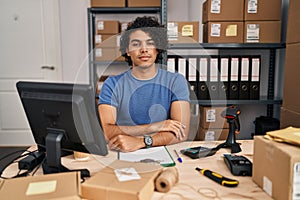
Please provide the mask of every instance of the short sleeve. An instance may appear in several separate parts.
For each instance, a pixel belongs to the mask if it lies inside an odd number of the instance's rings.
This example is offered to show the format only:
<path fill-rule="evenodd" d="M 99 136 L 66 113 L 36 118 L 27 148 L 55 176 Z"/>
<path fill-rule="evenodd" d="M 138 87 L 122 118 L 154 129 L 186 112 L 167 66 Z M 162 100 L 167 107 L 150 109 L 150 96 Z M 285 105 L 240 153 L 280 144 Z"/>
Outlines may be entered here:
<path fill-rule="evenodd" d="M 172 91 L 173 93 L 171 102 L 176 101 L 190 101 L 190 97 L 188 85 L 187 81 L 183 75 L 179 74 L 177 74 L 177 76 L 173 84 L 172 89 Z"/>
<path fill-rule="evenodd" d="M 99 96 L 99 100 L 98 105 L 103 104 L 111 105 L 116 107 L 118 106 L 118 102 L 116 100 L 114 92 L 113 92 L 115 87 L 115 83 L 112 78 L 108 78 L 103 84 L 102 88 L 101 88 Z"/>

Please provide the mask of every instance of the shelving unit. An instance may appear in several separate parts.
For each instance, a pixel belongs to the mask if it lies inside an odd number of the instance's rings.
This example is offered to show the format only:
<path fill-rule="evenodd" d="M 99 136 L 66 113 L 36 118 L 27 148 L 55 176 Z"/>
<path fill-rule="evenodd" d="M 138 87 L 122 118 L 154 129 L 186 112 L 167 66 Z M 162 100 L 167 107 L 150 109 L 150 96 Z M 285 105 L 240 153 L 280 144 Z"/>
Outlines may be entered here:
<path fill-rule="evenodd" d="M 281 43 L 270 43 L 266 44 L 262 43 L 253 43 L 255 44 L 246 43 L 242 44 L 238 43 L 197 43 L 185 44 L 180 43 L 178 44 L 169 44 L 168 50 L 187 50 L 185 49 L 194 50 L 199 50 L 204 49 L 209 50 L 223 50 L 227 51 L 240 49 L 238 50 L 244 51 L 256 49 L 257 50 L 264 50 L 269 51 L 269 55 L 268 78 L 268 94 L 265 96 L 260 96 L 260 99 L 256 100 L 193 100 L 192 103 L 195 104 L 199 104 L 205 106 L 215 106 L 238 105 L 267 105 L 267 116 L 273 117 L 273 105 L 282 105 L 282 99 L 276 99 L 274 95 L 275 74 L 276 56 L 276 50 L 285 48 L 285 44 Z"/>
<path fill-rule="evenodd" d="M 89 43 L 88 41 L 89 57 L 89 82 L 94 88 L 95 90 L 95 85 L 98 77 L 97 76 L 96 69 L 98 65 L 103 64 L 109 64 L 113 63 L 117 65 L 120 63 L 120 64 L 124 64 L 126 65 L 128 63 L 120 62 L 115 62 L 103 61 L 105 62 L 95 60 L 93 52 L 94 48 L 94 36 L 96 32 L 95 24 L 97 15 L 116 14 L 114 15 L 127 14 L 154 14 L 159 15 L 160 21 L 163 25 L 167 23 L 167 0 L 161 0 L 161 6 L 159 7 L 127 7 L 117 8 L 119 7 L 113 8 L 98 8 L 92 7 L 94 8 L 88 8 L 88 37 Z"/>

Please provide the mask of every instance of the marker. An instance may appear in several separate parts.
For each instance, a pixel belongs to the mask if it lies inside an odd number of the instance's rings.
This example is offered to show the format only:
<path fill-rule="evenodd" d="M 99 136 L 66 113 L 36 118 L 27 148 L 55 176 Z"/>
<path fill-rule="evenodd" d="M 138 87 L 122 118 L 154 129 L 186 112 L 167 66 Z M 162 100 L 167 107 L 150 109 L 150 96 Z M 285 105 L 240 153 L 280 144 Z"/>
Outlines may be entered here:
<path fill-rule="evenodd" d="M 182 158 L 181 158 L 176 150 L 174 150 L 175 153 L 177 157 L 177 159 L 181 164 L 182 162 Z"/>

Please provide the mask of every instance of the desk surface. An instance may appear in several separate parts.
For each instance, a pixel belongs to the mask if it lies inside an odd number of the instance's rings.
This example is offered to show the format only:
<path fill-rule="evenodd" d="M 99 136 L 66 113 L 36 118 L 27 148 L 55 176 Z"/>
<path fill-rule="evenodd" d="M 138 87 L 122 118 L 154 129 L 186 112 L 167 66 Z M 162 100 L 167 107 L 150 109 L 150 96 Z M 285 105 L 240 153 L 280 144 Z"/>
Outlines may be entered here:
<path fill-rule="evenodd" d="M 172 199 L 176 200 L 177 199 L 214 199 L 221 200 L 250 199 L 261 199 L 268 200 L 272 198 L 253 182 L 251 177 L 233 176 L 223 161 L 223 153 L 230 153 L 230 149 L 221 149 L 214 156 L 194 160 L 182 155 L 183 163 L 179 163 L 176 159 L 174 149 L 178 150 L 190 147 L 193 147 L 201 145 L 209 147 L 215 147 L 219 142 L 205 142 L 205 144 L 201 141 L 196 141 L 194 142 L 185 142 L 168 146 L 167 147 L 170 153 L 176 162 L 176 166 L 179 173 L 179 182 L 167 193 L 163 193 L 155 192 L 152 199 L 155 200 Z M 117 159 L 117 153 L 110 151 L 108 155 L 104 157 L 102 156 L 91 155 L 88 161 L 78 161 L 74 160 L 73 156 L 69 156 L 62 158 L 62 163 L 70 169 L 88 168 L 92 175 L 99 171 L 105 166 Z M 209 169 L 225 176 L 239 181 L 239 185 L 235 188 L 229 188 L 219 185 L 201 174 L 194 169 L 197 167 Z M 243 155 L 252 160 L 253 154 L 253 140 L 240 140 L 242 151 L 238 154 Z M 17 169 L 17 165 L 12 165 L 2 174 L 7 177 L 13 176 Z M 206 197 L 197 192 L 200 188 L 202 192 L 208 187 L 210 193 L 215 192 L 216 197 Z M 36 175 L 43 174 L 41 169 L 37 171 Z"/>

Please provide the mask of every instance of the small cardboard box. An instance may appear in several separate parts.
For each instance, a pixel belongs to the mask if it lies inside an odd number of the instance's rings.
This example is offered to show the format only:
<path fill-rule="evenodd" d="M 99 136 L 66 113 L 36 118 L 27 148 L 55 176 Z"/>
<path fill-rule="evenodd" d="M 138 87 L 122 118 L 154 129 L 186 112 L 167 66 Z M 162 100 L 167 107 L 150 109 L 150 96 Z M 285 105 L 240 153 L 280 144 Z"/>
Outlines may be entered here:
<path fill-rule="evenodd" d="M 95 46 L 100 47 L 119 47 L 120 45 L 120 35 L 118 34 L 99 34 L 95 35 Z"/>
<path fill-rule="evenodd" d="M 96 22 L 96 26 L 97 34 L 118 34 L 120 31 L 120 25 L 119 21 L 113 20 L 97 20 Z"/>
<path fill-rule="evenodd" d="M 41 199 L 46 200 L 80 200 L 81 187 L 80 186 L 80 173 L 76 172 L 66 172 L 68 173 L 63 173 L 44 175 L 38 176 L 24 177 L 12 179 L 5 180 L 0 183 L 0 196 L 2 200 L 17 200 L 21 199 L 32 200 L 37 200 Z"/>
<path fill-rule="evenodd" d="M 300 112 L 297 112 L 284 107 L 281 107 L 280 116 L 280 126 L 281 128 L 285 128 L 291 126 L 296 127 L 300 127 Z"/>
<path fill-rule="evenodd" d="M 161 0 L 127 0 L 127 6 L 130 7 L 160 7 L 161 5 Z"/>
<path fill-rule="evenodd" d="M 96 62 L 97 61 L 114 61 L 118 60 L 120 56 L 120 52 L 118 48 L 110 47 L 95 47 L 94 52 Z"/>
<path fill-rule="evenodd" d="M 264 191 L 277 200 L 286 200 L 299 199 L 300 191 L 300 182 L 299 184 L 300 176 L 300 147 L 291 145 L 285 143 L 281 143 L 265 139 L 263 136 L 254 136 L 254 146 L 253 169 L 253 174 L 252 178 L 254 182 L 258 184 Z"/>
<path fill-rule="evenodd" d="M 218 21 L 220 22 L 208 22 L 204 24 L 203 29 L 203 42 L 208 43 L 243 43 L 243 33 L 244 31 L 243 22 L 224 22 Z"/>
<path fill-rule="evenodd" d="M 199 22 L 197 21 L 178 21 L 174 22 L 170 21 L 167 26 L 168 32 L 168 39 L 170 43 L 198 43 L 199 41 Z"/>
<path fill-rule="evenodd" d="M 262 20 L 279 21 L 281 20 L 282 10 L 282 0 L 263 0 L 251 1 L 247 0 L 245 1 L 244 20 L 247 21 L 253 20 L 255 21 Z"/>
<path fill-rule="evenodd" d="M 91 7 L 125 7 L 126 0 L 91 0 Z"/>
<path fill-rule="evenodd" d="M 104 199 L 109 200 L 123 199 L 130 200 L 150 200 L 154 192 L 155 186 L 154 180 L 162 170 L 161 166 L 157 165 L 142 163 L 131 162 L 116 160 L 111 164 L 100 171 L 82 184 L 82 197 L 87 199 L 100 200 Z M 124 172 L 119 174 L 124 177 L 132 177 L 133 173 L 127 173 L 124 171 L 136 171 L 140 178 L 134 180 L 120 181 L 116 174 L 122 171 Z"/>
<path fill-rule="evenodd" d="M 281 21 L 245 21 L 244 26 L 244 43 L 280 43 L 281 39 Z"/>
<path fill-rule="evenodd" d="M 243 13 L 244 7 L 244 0 L 227 0 L 217 1 L 211 0 L 207 0 L 203 3 L 202 12 L 202 22 L 203 24 L 209 21 L 243 21 L 244 17 L 244 11 Z"/>
<path fill-rule="evenodd" d="M 202 127 L 206 129 L 218 129 L 229 128 L 229 126 L 226 119 L 221 116 L 221 113 L 227 108 L 225 107 L 213 107 L 199 106 L 200 114 L 200 123 L 199 127 Z"/>
<path fill-rule="evenodd" d="M 229 129 L 208 129 L 200 127 L 198 133 L 196 137 L 196 140 L 207 141 L 213 141 L 222 140 L 226 140 L 229 132 Z"/>
<path fill-rule="evenodd" d="M 288 13 L 287 32 L 286 39 L 286 43 L 289 44 L 300 42 L 300 33 L 299 35 L 300 29 L 300 11 L 299 13 L 300 7 L 300 1 L 298 0 L 290 0 L 289 3 Z"/>

